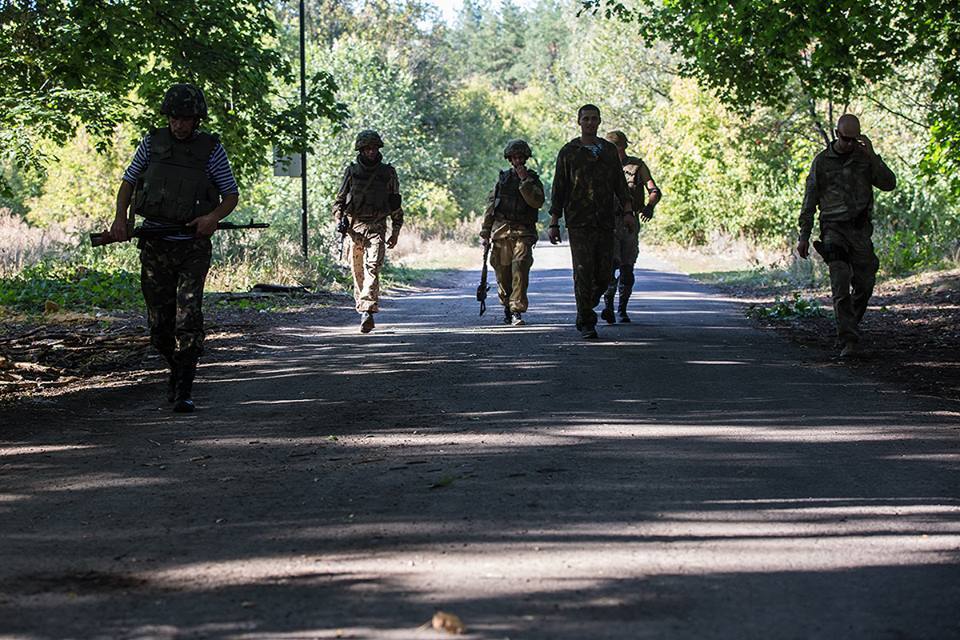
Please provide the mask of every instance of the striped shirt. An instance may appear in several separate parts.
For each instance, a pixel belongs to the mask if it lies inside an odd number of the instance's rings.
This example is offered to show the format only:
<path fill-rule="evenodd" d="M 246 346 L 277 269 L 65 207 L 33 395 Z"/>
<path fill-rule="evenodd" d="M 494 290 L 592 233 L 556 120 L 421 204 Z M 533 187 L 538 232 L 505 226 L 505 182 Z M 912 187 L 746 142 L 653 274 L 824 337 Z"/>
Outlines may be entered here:
<path fill-rule="evenodd" d="M 226 152 L 222 144 L 218 142 L 211 154 L 206 167 L 207 176 L 218 190 L 222 196 L 234 194 L 239 194 L 238 186 L 233 174 Z M 135 185 L 146 169 L 150 161 L 151 136 L 148 132 L 140 143 L 130 164 L 123 175 L 123 181 Z M 159 228 L 165 226 L 172 226 L 178 227 L 182 225 L 168 225 L 164 223 L 145 220 L 143 226 L 147 228 Z M 193 239 L 193 235 L 176 234 L 162 237 L 166 240 L 186 240 Z"/>

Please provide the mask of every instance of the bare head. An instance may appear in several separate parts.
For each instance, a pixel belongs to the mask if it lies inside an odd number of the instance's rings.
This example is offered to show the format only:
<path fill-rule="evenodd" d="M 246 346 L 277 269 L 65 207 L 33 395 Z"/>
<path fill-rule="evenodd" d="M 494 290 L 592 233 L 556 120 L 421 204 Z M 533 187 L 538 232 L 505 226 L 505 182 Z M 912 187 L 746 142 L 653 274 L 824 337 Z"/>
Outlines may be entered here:
<path fill-rule="evenodd" d="M 854 114 L 844 114 L 838 120 L 835 132 L 837 137 L 836 146 L 836 150 L 840 153 L 848 153 L 854 149 L 859 143 L 861 132 L 860 121 Z"/>
<path fill-rule="evenodd" d="M 578 111 L 578 123 L 580 126 L 582 134 L 588 136 L 596 136 L 601 120 L 600 111 L 597 106 L 591 104 L 587 104 L 580 107 Z"/>

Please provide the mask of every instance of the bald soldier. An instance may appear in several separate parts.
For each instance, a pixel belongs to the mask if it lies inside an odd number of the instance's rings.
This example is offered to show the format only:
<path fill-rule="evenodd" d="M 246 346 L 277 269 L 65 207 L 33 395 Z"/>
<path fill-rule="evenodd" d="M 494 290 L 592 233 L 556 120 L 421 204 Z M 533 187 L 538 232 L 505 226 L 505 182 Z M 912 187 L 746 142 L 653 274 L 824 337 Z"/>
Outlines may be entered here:
<path fill-rule="evenodd" d="M 815 210 L 819 209 L 820 239 L 812 244 L 828 265 L 838 338 L 843 345 L 840 355 L 845 358 L 857 355 L 860 338 L 859 324 L 863 317 L 872 293 L 879 264 L 871 239 L 873 228 L 874 187 L 891 192 L 896 186 L 896 177 L 874 150 L 870 139 L 861 133 L 860 121 L 850 113 L 839 118 L 835 131 L 836 139 L 815 157 L 806 181 L 805 193 L 799 220 L 800 230 L 797 251 L 802 258 L 808 257 Z"/>
<path fill-rule="evenodd" d="M 634 268 L 639 252 L 639 222 L 652 220 L 656 204 L 660 201 L 662 194 L 654 181 L 646 164 L 638 157 L 627 155 L 626 150 L 629 142 L 624 132 L 617 130 L 607 133 L 605 138 L 616 146 L 626 181 L 634 217 L 632 228 L 625 224 L 622 218 L 618 218 L 614 233 L 614 247 L 613 256 L 614 270 L 611 281 L 604 295 L 605 305 L 600 317 L 610 324 L 615 324 L 617 315 L 621 323 L 630 323 L 627 307 L 634 283 Z M 619 301 L 616 317 L 613 309 L 614 299 L 619 291 Z"/>
<path fill-rule="evenodd" d="M 528 308 L 527 290 L 529 285 L 529 275 L 533 262 L 532 249 L 538 238 L 536 226 L 540 209 L 545 199 L 543 185 L 536 172 L 526 167 L 526 163 L 532 155 L 532 150 L 524 140 L 516 139 L 508 142 L 502 155 L 511 165 L 509 169 L 501 171 L 496 184 L 488 199 L 488 203 L 480 234 L 485 248 L 492 241 L 490 263 L 496 274 L 499 299 L 504 309 L 504 323 L 519 327 L 525 324 L 522 315 Z"/>
<path fill-rule="evenodd" d="M 612 254 L 615 228 L 618 216 L 627 226 L 633 226 L 634 215 L 621 164 L 614 145 L 597 135 L 601 119 L 599 107 L 587 103 L 578 109 L 577 120 L 581 134 L 562 147 L 557 157 L 552 193 L 548 236 L 552 244 L 560 243 L 559 219 L 564 217 L 569 238 L 573 268 L 574 289 L 577 309 L 576 326 L 582 338 L 590 340 L 599 338 L 596 330 L 597 316 L 594 310 L 606 291 L 613 272 Z"/>

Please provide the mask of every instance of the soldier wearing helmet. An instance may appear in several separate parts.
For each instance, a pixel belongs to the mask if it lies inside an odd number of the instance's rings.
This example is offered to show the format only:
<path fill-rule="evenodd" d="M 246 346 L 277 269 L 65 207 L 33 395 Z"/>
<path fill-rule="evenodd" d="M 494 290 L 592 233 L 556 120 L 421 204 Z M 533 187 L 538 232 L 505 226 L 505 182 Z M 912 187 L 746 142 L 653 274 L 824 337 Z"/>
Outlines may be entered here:
<path fill-rule="evenodd" d="M 358 133 L 354 147 L 358 154 L 356 160 L 346 167 L 333 207 L 333 213 L 339 229 L 345 229 L 351 239 L 351 258 L 356 310 L 361 315 L 360 332 L 369 333 L 375 326 L 374 316 L 379 310 L 380 286 L 379 276 L 385 259 L 385 250 L 396 246 L 404 217 L 397 173 L 393 166 L 384 162 L 380 149 L 385 146 L 379 132 L 367 129 Z M 386 237 L 388 217 L 391 221 L 391 236 Z"/>
<path fill-rule="evenodd" d="M 152 343 L 169 365 L 168 398 L 176 412 L 193 412 L 192 388 L 198 360 L 203 351 L 204 333 L 202 307 L 203 288 L 211 257 L 211 237 L 220 222 L 238 205 L 239 191 L 225 151 L 217 136 L 199 130 L 200 121 L 207 116 L 207 106 L 201 89 L 191 84 L 174 84 L 166 93 L 159 111 L 167 117 L 167 126 L 151 130 L 143 139 L 123 177 L 117 196 L 116 214 L 110 233 L 115 241 L 128 241 L 128 210 L 143 218 L 142 227 L 156 233 L 170 233 L 140 239 L 141 287 L 145 299 Z"/>
<path fill-rule="evenodd" d="M 655 207 L 661 197 L 661 192 L 652 178 L 648 167 L 640 158 L 627 155 L 626 151 L 629 141 L 623 131 L 616 130 L 607 133 L 604 138 L 616 146 L 625 177 L 634 215 L 632 220 L 628 221 L 624 218 L 618 218 L 614 237 L 613 276 L 604 296 L 605 305 L 600 317 L 610 324 L 614 324 L 618 316 L 620 322 L 627 323 L 631 321 L 627 312 L 627 306 L 635 280 L 634 268 L 639 252 L 639 223 L 649 221 L 653 216 Z M 619 301 L 616 317 L 613 310 L 614 299 L 619 291 Z"/>
<path fill-rule="evenodd" d="M 510 140 L 504 149 L 503 157 L 510 162 L 511 167 L 500 172 L 496 185 L 490 194 L 480 235 L 485 247 L 492 241 L 493 245 L 489 261 L 496 274 L 499 299 L 504 308 L 504 323 L 519 326 L 525 324 L 522 315 L 528 308 L 527 290 L 529 283 L 529 274 L 533 262 L 532 249 L 538 238 L 536 226 L 540 209 L 545 199 L 543 186 L 536 172 L 526 167 L 526 163 L 533 153 L 525 140 Z"/>

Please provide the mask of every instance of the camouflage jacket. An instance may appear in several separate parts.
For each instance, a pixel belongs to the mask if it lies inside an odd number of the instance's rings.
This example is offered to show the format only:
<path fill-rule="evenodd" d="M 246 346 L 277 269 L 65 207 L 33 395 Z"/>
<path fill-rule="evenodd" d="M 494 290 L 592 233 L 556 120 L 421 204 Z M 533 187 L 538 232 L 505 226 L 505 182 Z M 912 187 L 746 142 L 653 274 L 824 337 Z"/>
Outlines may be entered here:
<path fill-rule="evenodd" d="M 627 155 L 623 162 L 622 166 L 627 185 L 631 198 L 633 209 L 636 212 L 641 211 L 646 203 L 647 183 L 653 180 L 649 169 L 642 159 Z"/>
<path fill-rule="evenodd" d="M 622 207 L 619 203 L 631 201 L 621 163 L 615 145 L 600 138 L 600 153 L 596 157 L 584 146 L 579 137 L 567 143 L 558 154 L 552 192 L 550 213 L 559 217 L 565 216 L 567 228 L 597 227 L 611 229 L 615 227 L 615 215 Z"/>
<path fill-rule="evenodd" d="M 856 220 L 860 215 L 871 217 L 874 201 L 873 188 L 876 187 L 884 191 L 892 191 L 896 185 L 896 176 L 878 155 L 871 156 L 868 152 L 858 146 L 849 154 L 837 154 L 832 144 L 816 156 L 806 179 L 805 194 L 799 218 L 800 238 L 804 240 L 809 239 L 813 225 L 815 212 L 818 207 L 820 222 L 840 222 Z"/>
<path fill-rule="evenodd" d="M 485 214 L 482 225 L 481 236 L 490 237 L 495 240 L 510 237 L 538 237 L 536 226 L 508 220 L 496 214 L 496 188 L 488 196 Z M 539 209 L 545 201 L 544 189 L 541 180 L 535 171 L 528 169 L 528 177 L 520 182 L 518 190 L 524 202 L 532 208 Z M 515 173 L 512 167 L 509 171 Z"/>
<path fill-rule="evenodd" d="M 358 155 L 358 159 L 346 167 L 333 206 L 333 214 L 336 219 L 348 214 L 352 222 L 381 223 L 389 216 L 392 221 L 392 229 L 398 229 L 403 225 L 404 217 L 402 207 L 391 208 L 389 196 L 400 196 L 399 181 L 396 171 L 392 165 L 380 162 L 370 166 L 360 160 Z"/>

